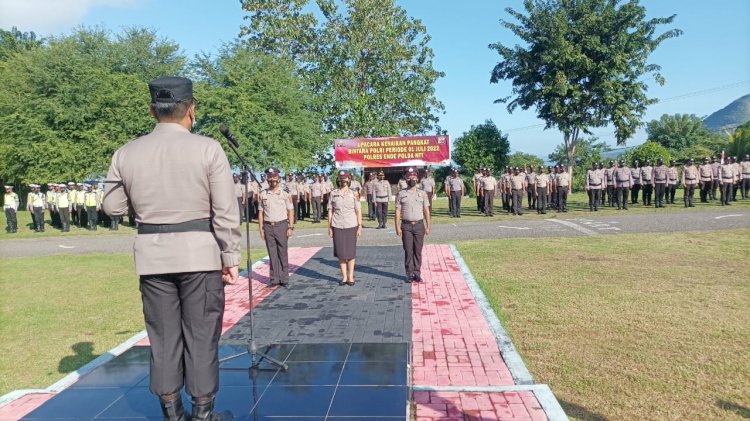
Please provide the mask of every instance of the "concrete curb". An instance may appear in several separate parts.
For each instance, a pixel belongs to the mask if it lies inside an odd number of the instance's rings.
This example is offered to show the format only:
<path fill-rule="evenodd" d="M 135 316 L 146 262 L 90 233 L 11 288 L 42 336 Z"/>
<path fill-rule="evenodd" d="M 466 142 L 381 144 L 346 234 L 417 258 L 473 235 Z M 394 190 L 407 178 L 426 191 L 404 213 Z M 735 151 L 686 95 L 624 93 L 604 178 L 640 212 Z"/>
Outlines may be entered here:
<path fill-rule="evenodd" d="M 454 244 L 449 244 L 450 248 L 473 295 L 492 331 L 503 357 L 514 380 L 517 385 L 531 385 L 535 383 L 533 377 L 527 368 L 497 316 L 494 312 L 489 302 L 486 298 Z"/>

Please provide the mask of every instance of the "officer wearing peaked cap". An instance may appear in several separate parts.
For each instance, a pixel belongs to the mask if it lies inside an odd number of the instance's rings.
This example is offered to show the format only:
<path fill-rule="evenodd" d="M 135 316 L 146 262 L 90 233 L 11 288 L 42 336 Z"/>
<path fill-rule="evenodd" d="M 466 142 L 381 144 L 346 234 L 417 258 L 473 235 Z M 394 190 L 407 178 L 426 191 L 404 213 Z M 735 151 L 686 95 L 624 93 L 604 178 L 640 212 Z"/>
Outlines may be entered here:
<path fill-rule="evenodd" d="M 391 190 L 390 183 L 385 178 L 384 172 L 381 169 L 378 173 L 378 179 L 374 186 L 376 207 L 376 214 L 378 221 L 378 229 L 385 229 L 387 221 L 388 205 L 390 200 Z"/>
<path fill-rule="evenodd" d="M 277 283 L 286 288 L 289 279 L 288 258 L 288 238 L 292 236 L 294 229 L 294 208 L 291 197 L 288 192 L 280 187 L 281 182 L 279 170 L 275 168 L 269 168 L 266 172 L 266 177 L 269 187 L 260 193 L 258 202 L 259 210 L 258 220 L 260 237 L 265 241 L 270 261 L 270 284 Z"/>
<path fill-rule="evenodd" d="M 396 198 L 396 209 L 395 216 L 396 234 L 401 237 L 405 255 L 405 270 L 408 282 L 417 281 L 422 281 L 421 274 L 421 261 L 424 236 L 429 234 L 431 227 L 431 221 L 429 205 L 429 199 L 424 191 L 417 188 L 417 173 L 413 169 L 406 173 L 407 188 L 400 191 Z"/>
<path fill-rule="evenodd" d="M 221 332 L 224 303 L 224 283 L 237 283 L 240 260 L 240 222 L 230 166 L 222 146 L 215 140 L 190 133 L 196 119 L 191 80 L 180 77 L 164 77 L 148 83 L 151 98 L 150 113 L 158 121 L 153 131 L 124 145 L 114 153 L 107 178 L 114 183 L 107 183 L 103 204 L 106 213 L 111 216 L 127 215 L 129 204 L 134 208 L 139 231 L 134 244 L 136 270 L 139 274 L 146 328 L 151 341 L 151 361 L 150 390 L 159 397 L 164 418 L 168 420 L 187 420 L 180 393 L 184 384 L 192 400 L 192 420 L 209 420 L 232 419 L 229 415 L 212 413 L 218 385 L 218 342 Z M 155 188 L 155 182 L 171 188 Z"/>
<path fill-rule="evenodd" d="M 5 231 L 8 233 L 17 233 L 17 211 L 20 203 L 18 194 L 13 191 L 13 185 L 5 185 L 4 203 L 3 203 L 7 226 Z"/>

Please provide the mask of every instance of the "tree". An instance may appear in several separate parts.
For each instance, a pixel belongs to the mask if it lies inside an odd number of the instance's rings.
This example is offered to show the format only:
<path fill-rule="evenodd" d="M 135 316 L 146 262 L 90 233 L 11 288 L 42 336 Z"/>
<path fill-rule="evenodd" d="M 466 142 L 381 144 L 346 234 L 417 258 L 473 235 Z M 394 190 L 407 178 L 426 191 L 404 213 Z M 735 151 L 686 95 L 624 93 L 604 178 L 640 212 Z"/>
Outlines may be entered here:
<path fill-rule="evenodd" d="M 574 162 L 571 166 L 568 161 L 568 155 L 564 144 L 558 145 L 551 154 L 547 155 L 549 160 L 556 163 L 565 165 L 569 167 L 574 166 L 583 170 L 572 174 L 572 186 L 573 190 L 579 190 L 584 187 L 585 175 L 585 170 L 590 169 L 593 163 L 604 162 L 603 153 L 611 150 L 605 142 L 599 142 L 597 137 L 589 137 L 580 139 L 574 155 Z"/>
<path fill-rule="evenodd" d="M 464 174 L 470 174 L 478 168 L 486 166 L 496 170 L 504 167 L 508 163 L 509 145 L 507 135 L 503 135 L 492 120 L 486 120 L 485 123 L 476 126 L 472 126 L 470 130 L 455 140 L 452 155 L 452 160 L 461 167 Z"/>
<path fill-rule="evenodd" d="M 534 107 L 539 118 L 545 121 L 545 128 L 556 128 L 562 132 L 564 145 L 569 163 L 573 162 L 581 133 L 591 134 L 590 129 L 613 124 L 618 145 L 623 143 L 634 134 L 647 107 L 658 100 L 647 97 L 645 78 L 651 76 L 660 84 L 665 83 L 658 65 L 646 63 L 650 55 L 664 40 L 681 35 L 681 31 L 675 28 L 654 37 L 658 26 L 672 23 L 674 16 L 645 20 L 645 9 L 634 0 L 623 3 L 619 0 L 525 0 L 525 14 L 510 8 L 505 9 L 518 23 L 501 20 L 501 24 L 523 41 L 525 45 L 511 48 L 499 43 L 489 45 L 501 55 L 501 61 L 492 69 L 491 84 L 510 79 L 513 85 L 512 94 L 495 102 L 506 103 L 508 111 L 512 112 L 519 107 L 524 110 Z"/>
<path fill-rule="evenodd" d="M 266 54 L 236 43 L 224 47 L 216 59 L 206 56 L 199 58 L 195 68 L 201 82 L 195 87 L 199 110 L 196 129 L 215 138 L 220 137 L 219 127 L 225 123 L 241 138 L 250 139 L 246 142 L 241 142 L 240 151 L 254 168 L 265 168 L 272 165 L 289 170 L 299 170 L 318 162 L 330 146 L 330 140 L 321 131 L 319 116 L 313 111 L 314 103 L 311 91 L 304 87 L 293 63 L 288 60 Z M 234 155 L 229 153 L 230 160 L 236 165 Z"/>
<path fill-rule="evenodd" d="M 70 35 L 50 38 L 41 47 L 15 53 L 0 63 L 0 139 L 0 178 L 14 183 L 77 180 L 97 177 L 105 173 L 114 151 L 129 140 L 152 128 L 154 123 L 148 112 L 148 81 L 158 76 L 181 73 L 185 60 L 179 53 L 179 46 L 169 41 L 158 39 L 152 30 L 130 29 L 115 37 L 106 30 L 81 28 Z"/>
<path fill-rule="evenodd" d="M 706 127 L 701 119 L 695 115 L 679 114 L 670 115 L 664 114 L 657 120 L 653 120 L 647 123 L 646 130 L 649 140 L 660 144 L 669 150 L 676 159 L 681 159 L 698 155 L 708 150 L 708 155 L 715 153 L 721 146 L 721 137 L 713 133 Z"/>
<path fill-rule="evenodd" d="M 0 29 L 0 61 L 6 60 L 10 56 L 15 53 L 27 51 L 41 46 L 43 41 L 37 37 L 34 32 L 22 32 L 15 27 L 12 27 L 10 31 Z"/>
<path fill-rule="evenodd" d="M 650 141 L 648 141 L 632 149 L 623 154 L 622 159 L 625 159 L 628 164 L 632 163 L 634 160 L 638 160 L 643 165 L 646 160 L 651 160 L 652 164 L 656 164 L 657 160 L 661 158 L 666 163 L 670 162 L 671 156 L 668 150 L 660 144 Z"/>
<path fill-rule="evenodd" d="M 741 159 L 745 155 L 750 153 L 750 121 L 749 121 L 739 126 L 732 132 L 726 131 L 727 140 L 725 152 L 727 156 L 735 156 Z"/>
<path fill-rule="evenodd" d="M 422 22 L 411 18 L 392 0 L 342 0 L 343 13 L 334 0 L 320 0 L 316 2 L 323 21 L 318 23 L 314 13 L 302 11 L 310 0 L 297 0 L 290 2 L 278 0 L 242 0 L 243 9 L 251 13 L 249 25 L 242 28 L 242 36 L 250 43 L 268 52 L 294 60 L 318 99 L 316 107 L 322 118 L 325 132 L 340 137 L 392 136 L 421 134 L 432 129 L 437 121 L 437 114 L 445 108 L 435 97 L 434 82 L 444 74 L 432 68 L 434 53 L 428 45 L 430 38 Z"/>
<path fill-rule="evenodd" d="M 543 159 L 535 155 L 518 151 L 508 156 L 508 165 L 515 167 L 522 167 L 524 168 L 530 165 L 536 168 L 544 164 Z"/>

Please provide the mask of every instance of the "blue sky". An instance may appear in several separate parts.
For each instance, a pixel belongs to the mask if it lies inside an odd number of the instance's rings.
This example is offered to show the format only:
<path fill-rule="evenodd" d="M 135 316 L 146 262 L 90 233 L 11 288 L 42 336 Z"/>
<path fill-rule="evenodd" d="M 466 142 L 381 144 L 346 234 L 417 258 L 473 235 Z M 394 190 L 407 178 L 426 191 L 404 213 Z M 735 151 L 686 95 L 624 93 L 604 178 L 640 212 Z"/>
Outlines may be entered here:
<path fill-rule="evenodd" d="M 522 0 L 396 0 L 410 16 L 422 20 L 432 38 L 431 46 L 435 52 L 435 67 L 447 75 L 437 83 L 437 97 L 445 104 L 446 112 L 440 116 L 440 124 L 455 139 L 474 125 L 491 118 L 503 132 L 507 132 L 513 151 L 523 151 L 545 157 L 562 140 L 560 132 L 543 129 L 533 110 L 508 113 L 503 105 L 493 104 L 493 100 L 509 95 L 510 83 L 490 84 L 488 75 L 500 56 L 486 46 L 491 43 L 515 44 L 517 40 L 497 22 L 510 17 L 503 11 L 507 7 L 522 10 Z M 750 0 L 643 0 L 649 17 L 677 15 L 673 26 L 684 31 L 684 36 L 665 41 L 651 57 L 651 62 L 661 65 L 667 83 L 663 86 L 653 85 L 648 93 L 665 101 L 650 107 L 643 121 L 659 118 L 662 114 L 689 113 L 704 117 L 750 91 Z M 237 0 L 0 0 L 0 27 L 7 29 L 14 25 L 25 31 L 33 30 L 44 35 L 65 32 L 78 25 L 101 25 L 116 31 L 123 27 L 136 25 L 154 28 L 163 36 L 178 42 L 189 56 L 202 51 L 212 52 L 238 35 L 244 14 Z M 602 128 L 593 130 L 601 139 L 615 146 L 611 129 Z M 641 129 L 626 145 L 636 145 L 645 141 L 645 133 Z"/>

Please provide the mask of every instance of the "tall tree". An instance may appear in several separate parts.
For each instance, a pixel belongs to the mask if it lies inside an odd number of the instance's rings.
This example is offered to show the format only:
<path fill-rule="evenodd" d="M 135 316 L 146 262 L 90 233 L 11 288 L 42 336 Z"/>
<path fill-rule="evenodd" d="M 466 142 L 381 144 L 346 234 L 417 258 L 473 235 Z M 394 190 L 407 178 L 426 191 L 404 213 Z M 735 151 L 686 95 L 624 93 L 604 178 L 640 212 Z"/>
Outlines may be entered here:
<path fill-rule="evenodd" d="M 664 114 L 657 120 L 652 120 L 646 124 L 646 130 L 649 140 L 660 144 L 673 152 L 682 149 L 709 142 L 715 135 L 705 126 L 700 118 L 693 114 L 678 114 L 670 115 Z"/>
<path fill-rule="evenodd" d="M 316 4 L 323 21 L 319 23 L 312 12 L 302 12 L 310 0 L 295 0 L 291 2 L 276 0 L 242 0 L 243 9 L 250 12 L 250 24 L 243 28 L 242 35 L 251 43 L 269 52 L 289 57 L 296 61 L 317 98 L 317 109 L 322 117 L 324 130 L 328 133 L 344 137 L 407 135 L 424 133 L 431 130 L 437 122 L 437 114 L 445 108 L 435 97 L 434 82 L 444 74 L 433 68 L 433 52 L 429 45 L 430 38 L 421 22 L 408 16 L 393 0 L 344 0 L 338 3 L 332 0 L 317 0 Z"/>
<path fill-rule="evenodd" d="M 37 37 L 34 32 L 22 32 L 15 27 L 13 27 L 8 31 L 0 29 L 0 61 L 7 59 L 11 55 L 16 53 L 30 50 L 38 47 L 42 44 L 43 40 Z"/>
<path fill-rule="evenodd" d="M 636 0 L 524 0 L 525 14 L 508 7 L 504 10 L 519 22 L 500 21 L 503 26 L 511 31 L 525 43 L 511 47 L 498 43 L 488 45 L 501 56 L 501 61 L 492 69 L 491 84 L 510 79 L 513 85 L 512 94 L 495 102 L 507 103 L 507 110 L 535 108 L 539 118 L 545 121 L 547 127 L 561 130 L 568 161 L 572 165 L 581 133 L 591 134 L 590 129 L 612 124 L 618 144 L 622 144 L 635 133 L 647 106 L 658 101 L 646 95 L 647 85 L 644 78 L 651 77 L 659 84 L 665 83 L 658 65 L 647 63 L 649 56 L 664 40 L 681 35 L 681 30 L 671 29 L 655 37 L 655 32 L 660 25 L 671 24 L 675 17 L 645 19 L 646 11 Z"/>
<path fill-rule="evenodd" d="M 572 174 L 572 186 L 573 190 L 579 190 L 583 188 L 585 179 L 584 178 L 585 173 L 583 170 L 589 169 L 593 163 L 604 162 L 603 154 L 611 149 L 605 142 L 600 142 L 598 138 L 593 137 L 579 139 L 573 159 L 573 164 L 569 163 L 567 150 L 564 144 L 559 144 L 552 153 L 548 155 L 548 159 L 555 163 L 565 165 L 569 167 L 574 166 L 583 169 Z"/>
<path fill-rule="evenodd" d="M 118 147 L 154 125 L 148 111 L 148 93 L 147 82 L 157 76 L 181 73 L 185 61 L 175 43 L 157 38 L 152 30 L 133 29 L 116 36 L 103 29 L 82 28 L 69 35 L 51 38 L 40 47 L 14 54 L 0 64 L 0 139 L 0 178 L 17 183 L 50 181 L 79 180 L 105 174 L 112 154 Z"/>
<path fill-rule="evenodd" d="M 733 131 L 726 131 L 726 149 L 725 151 L 727 156 L 735 156 L 741 159 L 747 154 L 750 154 L 750 121 L 749 121 L 739 126 Z"/>
<path fill-rule="evenodd" d="M 304 87 L 293 63 L 285 59 L 272 56 L 240 44 L 226 45 L 216 58 L 204 56 L 197 61 L 196 68 L 201 83 L 196 86 L 199 110 L 196 129 L 213 137 L 220 136 L 219 127 L 226 123 L 242 139 L 249 140 L 241 142 L 240 151 L 254 167 L 260 169 L 273 165 L 286 169 L 302 169 L 318 161 L 330 145 L 330 141 L 321 131 L 319 116 L 313 110 L 313 96 L 309 89 Z M 229 153 L 230 159 L 234 162 L 234 155 Z"/>
<path fill-rule="evenodd" d="M 536 169 L 539 166 L 544 164 L 544 160 L 536 155 L 526 153 L 519 151 L 512 153 L 508 158 L 508 165 L 515 167 L 524 167 L 532 166 Z"/>
<path fill-rule="evenodd" d="M 481 166 L 486 166 L 497 170 L 503 167 L 507 164 L 509 151 L 510 148 L 507 136 L 502 134 L 492 120 L 486 120 L 485 123 L 476 126 L 472 126 L 470 130 L 455 140 L 452 155 L 452 160 L 462 168 L 462 172 L 466 174 L 470 174 Z"/>

